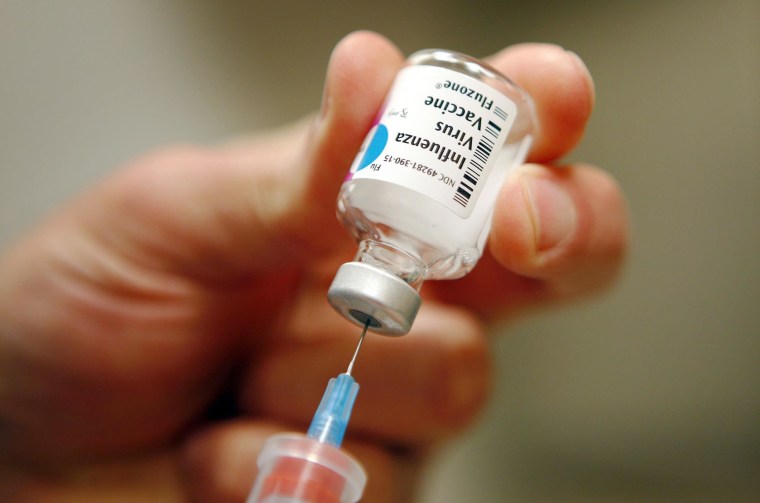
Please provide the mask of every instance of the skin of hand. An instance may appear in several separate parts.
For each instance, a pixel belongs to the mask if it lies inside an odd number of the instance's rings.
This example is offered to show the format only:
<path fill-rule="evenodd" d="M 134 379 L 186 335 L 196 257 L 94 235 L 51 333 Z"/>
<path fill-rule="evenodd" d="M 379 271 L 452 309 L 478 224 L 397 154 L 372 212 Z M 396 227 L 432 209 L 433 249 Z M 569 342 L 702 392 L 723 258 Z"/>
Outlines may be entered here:
<path fill-rule="evenodd" d="M 329 377 L 345 370 L 361 331 L 332 311 L 324 296 L 338 264 L 351 259 L 356 246 L 335 219 L 335 199 L 341 182 L 404 58 L 396 47 L 376 33 L 353 32 L 336 46 L 328 66 L 323 103 L 319 115 L 285 128 L 207 148 L 178 146 L 138 159 L 68 205 L 6 251 L 0 262 L 0 500 L 13 502 L 132 501 L 243 502 L 255 477 L 255 460 L 262 442 L 275 431 L 305 431 Z M 353 373 L 362 386 L 344 447 L 362 461 L 370 477 L 363 501 L 374 503 L 410 501 L 414 490 L 414 474 L 424 451 L 469 424 L 488 396 L 490 372 L 486 323 L 596 293 L 613 284 L 628 245 L 627 211 L 620 189 L 608 174 L 591 165 L 560 165 L 556 161 L 580 140 L 595 100 L 591 76 L 577 56 L 553 45 L 527 44 L 510 47 L 487 60 L 534 96 L 540 126 L 528 161 L 504 184 L 495 211 L 488 252 L 470 275 L 457 281 L 428 282 L 423 290 L 424 303 L 411 334 L 402 338 L 368 337 Z"/>

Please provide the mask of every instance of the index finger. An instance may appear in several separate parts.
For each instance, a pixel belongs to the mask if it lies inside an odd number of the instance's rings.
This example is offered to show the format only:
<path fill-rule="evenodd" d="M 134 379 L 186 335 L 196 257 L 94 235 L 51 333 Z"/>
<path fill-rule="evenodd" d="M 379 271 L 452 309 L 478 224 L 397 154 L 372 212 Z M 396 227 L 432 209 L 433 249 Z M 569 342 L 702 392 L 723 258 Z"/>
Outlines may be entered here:
<path fill-rule="evenodd" d="M 528 158 L 528 162 L 548 162 L 561 157 L 577 145 L 581 138 L 593 108 L 594 98 L 594 86 L 590 73 L 577 55 L 556 45 L 548 44 L 529 43 L 511 46 L 490 57 L 487 61 L 525 90 L 534 100 L 538 122 L 535 132 L 534 141 Z"/>

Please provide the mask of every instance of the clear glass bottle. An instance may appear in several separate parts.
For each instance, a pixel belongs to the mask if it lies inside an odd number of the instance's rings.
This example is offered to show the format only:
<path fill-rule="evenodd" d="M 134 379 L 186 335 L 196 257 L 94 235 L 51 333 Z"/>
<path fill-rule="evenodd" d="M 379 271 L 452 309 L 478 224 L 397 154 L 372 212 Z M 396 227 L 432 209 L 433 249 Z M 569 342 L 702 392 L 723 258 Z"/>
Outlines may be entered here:
<path fill-rule="evenodd" d="M 453 279 L 467 274 L 481 257 L 490 228 L 490 221 L 497 194 L 509 170 L 523 162 L 530 146 L 535 119 L 532 100 L 524 91 L 487 64 L 465 55 L 445 50 L 429 49 L 412 54 L 397 76 L 373 127 L 361 148 L 339 193 L 337 207 L 343 225 L 360 244 L 354 260 L 341 266 L 328 293 L 329 302 L 348 319 L 375 332 L 390 335 L 403 335 L 409 331 L 420 305 L 419 289 L 425 279 Z"/>

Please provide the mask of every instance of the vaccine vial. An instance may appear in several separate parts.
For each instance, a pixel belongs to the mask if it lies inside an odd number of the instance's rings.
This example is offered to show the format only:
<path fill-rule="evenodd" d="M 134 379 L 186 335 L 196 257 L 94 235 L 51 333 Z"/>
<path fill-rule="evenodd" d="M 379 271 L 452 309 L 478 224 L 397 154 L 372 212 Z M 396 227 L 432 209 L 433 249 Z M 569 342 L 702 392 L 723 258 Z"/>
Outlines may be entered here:
<path fill-rule="evenodd" d="M 360 244 L 354 260 L 340 267 L 328 292 L 328 300 L 335 309 L 351 321 L 374 332 L 387 335 L 403 335 L 410 330 L 421 303 L 419 291 L 424 279 L 457 279 L 473 269 L 483 252 L 498 191 L 510 169 L 523 163 L 531 142 L 535 120 L 532 100 L 523 90 L 484 62 L 453 51 L 430 49 L 412 54 L 397 76 L 383 106 L 353 163 L 338 195 L 337 210 L 341 223 Z"/>

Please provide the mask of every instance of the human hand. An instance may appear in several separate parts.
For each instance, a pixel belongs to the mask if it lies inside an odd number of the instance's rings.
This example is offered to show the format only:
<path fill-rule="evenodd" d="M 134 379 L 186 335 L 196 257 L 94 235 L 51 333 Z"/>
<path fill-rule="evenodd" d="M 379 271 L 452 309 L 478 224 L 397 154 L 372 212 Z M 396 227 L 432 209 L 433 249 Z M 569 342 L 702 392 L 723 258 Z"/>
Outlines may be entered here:
<path fill-rule="evenodd" d="M 210 148 L 176 147 L 138 160 L 69 205 L 6 253 L 0 264 L 0 483 L 3 501 L 243 501 L 254 478 L 255 457 L 262 441 L 277 430 L 305 430 L 329 377 L 345 369 L 360 331 L 330 309 L 324 295 L 338 264 L 353 256 L 354 246 L 333 215 L 337 190 L 403 58 L 393 45 L 373 33 L 355 33 L 337 45 L 328 69 L 321 114 L 282 130 Z M 558 167 L 553 164 L 579 141 L 593 104 L 593 87 L 586 69 L 575 56 L 551 45 L 520 45 L 497 54 L 489 61 L 529 92 L 536 102 L 540 129 L 529 158 L 533 162 L 510 177 L 497 201 L 488 254 L 467 278 L 451 282 L 429 282 L 423 291 L 425 300 L 411 334 L 399 339 L 372 337 L 363 347 L 354 375 L 362 386 L 345 447 L 364 462 L 370 477 L 364 502 L 408 501 L 416 453 L 466 425 L 486 398 L 490 373 L 484 323 L 498 316 L 513 316 L 531 307 L 548 306 L 598 291 L 612 282 L 626 248 L 627 226 L 624 203 L 617 185 L 600 169 L 583 165 Z"/>

